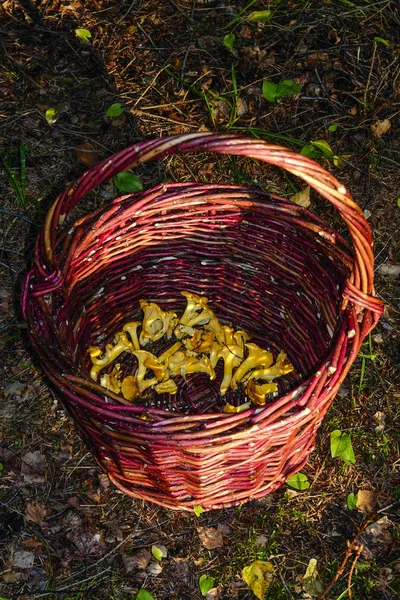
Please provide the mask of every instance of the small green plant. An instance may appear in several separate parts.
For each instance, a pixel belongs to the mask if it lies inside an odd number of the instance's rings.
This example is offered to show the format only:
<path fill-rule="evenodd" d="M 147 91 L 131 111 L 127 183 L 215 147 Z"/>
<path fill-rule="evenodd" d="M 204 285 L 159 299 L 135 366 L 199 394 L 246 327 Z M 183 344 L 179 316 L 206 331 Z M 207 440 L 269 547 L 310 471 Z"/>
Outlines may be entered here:
<path fill-rule="evenodd" d="M 1 161 L 7 173 L 11 185 L 17 197 L 20 204 L 23 208 L 26 208 L 27 201 L 26 192 L 26 148 L 22 142 L 19 147 L 19 159 L 20 163 L 19 168 L 19 177 L 15 174 L 11 167 L 13 155 L 10 150 L 5 156 L 1 155 Z"/>
<path fill-rule="evenodd" d="M 45 118 L 47 122 L 49 125 L 53 125 L 57 122 L 59 115 L 59 113 L 57 109 L 53 107 L 50 107 L 46 110 L 45 114 Z"/>
<path fill-rule="evenodd" d="M 113 118 L 121 116 L 124 112 L 124 108 L 122 107 L 120 103 L 114 103 L 107 109 L 106 114 L 107 117 Z"/>
<path fill-rule="evenodd" d="M 346 159 L 350 157 L 350 155 L 335 155 L 331 147 L 327 141 L 323 140 L 315 140 L 317 141 L 312 141 L 308 144 L 304 145 L 301 151 L 301 154 L 309 158 L 316 160 L 321 157 L 323 157 L 333 162 L 336 167 L 341 168 L 344 166 L 343 159 Z"/>
<path fill-rule="evenodd" d="M 194 514 L 195 512 L 196 517 L 199 517 L 204 511 L 201 505 L 195 505 L 193 508 Z"/>
<path fill-rule="evenodd" d="M 152 554 L 157 561 L 161 562 L 163 558 L 167 558 L 167 551 L 165 547 L 164 546 L 156 545 L 152 545 L 151 550 Z"/>
<path fill-rule="evenodd" d="M 353 510 L 356 508 L 357 504 L 357 494 L 351 493 L 347 496 L 347 506 L 349 510 Z"/>
<path fill-rule="evenodd" d="M 83 43 L 87 44 L 91 43 L 89 41 L 92 36 L 90 31 L 86 29 L 80 28 L 79 28 L 75 30 L 76 37 L 77 36 Z"/>
<path fill-rule="evenodd" d="M 330 444 L 331 454 L 332 458 L 339 457 L 344 461 L 346 465 L 353 464 L 356 462 L 351 440 L 350 434 L 336 430 L 331 432 L 330 439 Z"/>
<path fill-rule="evenodd" d="M 199 588 L 202 595 L 205 596 L 212 589 L 214 585 L 214 581 L 215 581 L 213 577 L 204 574 L 200 576 L 199 581 Z"/>
<path fill-rule="evenodd" d="M 292 80 L 284 80 L 277 84 L 270 81 L 264 80 L 262 86 L 262 90 L 263 96 L 269 103 L 274 103 L 283 97 L 293 95 L 301 91 L 301 87 Z"/>
<path fill-rule="evenodd" d="M 231 50 L 233 49 L 233 46 L 236 39 L 236 37 L 234 33 L 230 33 L 230 34 L 225 35 L 223 41 L 224 46 L 228 49 Z"/>
<path fill-rule="evenodd" d="M 0 461 L 0 477 L 2 476 L 3 466 L 3 465 Z"/>
<path fill-rule="evenodd" d="M 122 171 L 116 175 L 113 179 L 114 184 L 120 191 L 124 192 L 131 193 L 143 190 L 143 185 L 139 177 L 129 171 Z"/>
<path fill-rule="evenodd" d="M 254 23 L 263 22 L 269 20 L 269 19 L 271 15 L 271 11 L 269 10 L 264 10 L 260 11 L 253 11 L 248 15 L 244 18 L 249 22 Z"/>
<path fill-rule="evenodd" d="M 286 481 L 287 485 L 288 485 L 293 488 L 302 491 L 307 489 L 311 486 L 306 475 L 302 473 L 296 473 L 288 478 Z"/>
<path fill-rule="evenodd" d="M 143 588 L 141 588 L 138 592 L 135 597 L 135 600 L 155 600 L 154 596 L 146 590 Z"/>
<path fill-rule="evenodd" d="M 369 354 L 365 354 L 360 351 L 358 355 L 361 359 L 361 370 L 360 377 L 357 388 L 357 392 L 360 393 L 365 387 L 364 383 L 365 375 L 367 360 L 375 361 L 377 359 L 377 355 L 373 354 L 372 343 L 372 337 L 369 333 L 368 339 L 366 343 L 369 349 Z"/>

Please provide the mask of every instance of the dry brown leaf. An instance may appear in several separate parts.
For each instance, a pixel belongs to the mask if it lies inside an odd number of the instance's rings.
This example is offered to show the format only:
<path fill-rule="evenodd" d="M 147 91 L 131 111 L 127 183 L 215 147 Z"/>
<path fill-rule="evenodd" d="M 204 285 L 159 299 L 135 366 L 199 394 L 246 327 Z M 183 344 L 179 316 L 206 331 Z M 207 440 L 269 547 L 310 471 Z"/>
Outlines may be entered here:
<path fill-rule="evenodd" d="M 25 569 L 29 569 L 33 567 L 34 562 L 35 558 L 35 554 L 27 550 L 21 550 L 14 553 L 12 561 L 12 566 L 15 568 Z"/>
<path fill-rule="evenodd" d="M 82 518 L 76 514 L 72 513 L 69 513 L 64 520 L 64 526 L 69 530 L 66 536 L 75 547 L 75 548 L 82 557 L 93 556 L 100 556 L 105 553 L 106 548 L 104 540 L 101 532 L 92 522 L 89 516 Z"/>
<path fill-rule="evenodd" d="M 370 126 L 371 132 L 374 137 L 376 137 L 381 138 L 384 134 L 388 132 L 391 127 L 391 123 L 389 119 L 385 119 L 385 120 L 376 122 Z"/>
<path fill-rule="evenodd" d="M 206 528 L 208 527 L 197 527 L 197 531 L 201 542 L 204 547 L 209 550 L 221 547 L 225 544 L 224 543 L 222 532 L 216 528 L 212 527 Z"/>
<path fill-rule="evenodd" d="M 133 573 L 138 570 L 142 570 L 146 569 L 150 561 L 151 557 L 150 552 L 145 549 L 142 549 L 131 555 L 122 555 L 122 558 L 125 570 L 128 575 Z"/>
<path fill-rule="evenodd" d="M 100 161 L 101 157 L 96 151 L 91 143 L 84 143 L 75 148 L 75 153 L 77 157 L 85 166 L 90 167 L 97 165 Z"/>
<path fill-rule="evenodd" d="M 374 492 L 367 490 L 359 490 L 357 494 L 357 508 L 360 512 L 369 513 L 373 512 L 376 504 L 376 497 Z"/>
<path fill-rule="evenodd" d="M 296 203 L 296 204 L 305 208 L 307 208 L 311 205 L 310 198 L 310 186 L 306 187 L 295 194 L 290 198 L 292 202 Z"/>
<path fill-rule="evenodd" d="M 387 262 L 377 267 L 376 271 L 381 275 L 388 275 L 394 277 L 398 277 L 400 274 L 400 264 Z"/>
<path fill-rule="evenodd" d="M 22 458 L 21 474 L 23 475 L 25 483 L 29 485 L 32 484 L 41 484 L 46 481 L 44 476 L 46 471 L 46 458 L 38 451 L 33 452 L 29 452 L 25 455 Z"/>
<path fill-rule="evenodd" d="M 35 502 L 27 504 L 25 512 L 26 520 L 31 521 L 35 523 L 39 523 L 43 522 L 48 514 L 48 510 L 44 505 L 39 502 Z"/>

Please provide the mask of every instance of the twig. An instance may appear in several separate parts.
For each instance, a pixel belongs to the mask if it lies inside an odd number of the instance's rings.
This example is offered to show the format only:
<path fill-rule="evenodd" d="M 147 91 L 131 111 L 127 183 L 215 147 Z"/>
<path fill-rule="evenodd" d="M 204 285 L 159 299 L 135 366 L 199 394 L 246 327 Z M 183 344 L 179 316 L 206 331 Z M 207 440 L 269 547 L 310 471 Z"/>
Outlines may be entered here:
<path fill-rule="evenodd" d="M 367 520 L 362 526 L 357 533 L 352 542 L 347 541 L 347 549 L 344 558 L 342 562 L 338 568 L 332 580 L 325 590 L 319 595 L 317 600 L 326 600 L 326 596 L 330 591 L 333 587 L 341 575 L 342 575 L 349 558 L 353 552 L 358 552 L 361 546 L 360 554 L 361 554 L 363 547 L 362 545 L 358 546 L 357 542 L 359 537 L 366 528 L 371 524 L 371 520 Z M 356 554 L 356 559 L 352 562 L 352 567 L 350 570 L 351 575 L 352 576 L 354 569 L 356 563 L 359 557 Z M 349 582 L 349 586 L 351 584 L 351 576 Z"/>
<path fill-rule="evenodd" d="M 189 33 L 189 40 L 188 44 L 183 61 L 182 60 L 182 65 L 180 73 L 180 78 L 181 88 L 183 88 L 184 84 L 184 74 L 188 57 L 193 39 L 193 32 L 192 28 L 190 28 Z M 193 20 L 194 10 L 195 10 L 196 0 L 193 0 L 191 12 L 190 19 Z"/>
<path fill-rule="evenodd" d="M 364 547 L 363 544 L 359 544 L 361 545 L 357 547 L 356 554 L 351 565 L 350 570 L 348 575 L 347 586 L 347 592 L 349 600 L 353 600 L 353 594 L 351 589 L 352 585 L 351 583 L 355 567 L 358 560 L 362 552 Z"/>
<path fill-rule="evenodd" d="M 3 214 L 21 219 L 32 225 L 36 226 L 36 227 L 40 228 L 40 226 L 33 221 L 27 217 L 18 213 L 11 212 L 4 209 L 0 208 L 0 213 Z"/>
<path fill-rule="evenodd" d="M 371 61 L 371 63 L 368 75 L 364 93 L 364 115 L 366 114 L 367 110 L 367 99 L 369 87 L 375 60 L 377 45 L 377 43 L 374 39 L 373 51 Z"/>

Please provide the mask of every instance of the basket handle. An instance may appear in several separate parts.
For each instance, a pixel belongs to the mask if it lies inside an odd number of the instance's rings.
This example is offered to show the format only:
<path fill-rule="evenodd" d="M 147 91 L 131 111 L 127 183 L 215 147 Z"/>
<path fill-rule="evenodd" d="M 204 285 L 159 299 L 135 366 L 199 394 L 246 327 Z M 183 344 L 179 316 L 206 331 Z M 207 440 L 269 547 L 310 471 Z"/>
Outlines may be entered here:
<path fill-rule="evenodd" d="M 131 169 L 142 163 L 152 160 L 159 159 L 174 153 L 207 152 L 245 156 L 280 167 L 300 178 L 335 206 L 345 222 L 353 241 L 354 253 L 354 266 L 344 293 L 344 300 L 354 302 L 358 313 L 363 307 L 372 310 L 376 318 L 383 313 L 383 303 L 374 295 L 374 263 L 372 233 L 360 207 L 356 204 L 347 190 L 335 177 L 314 161 L 286 148 L 262 141 L 231 134 L 205 133 L 191 133 L 140 142 L 129 147 L 88 170 L 73 183 L 59 196 L 50 209 L 39 239 L 36 251 L 36 266 L 48 283 L 51 278 L 54 286 L 59 272 L 55 252 L 59 230 L 65 218 L 83 197 L 99 185 L 123 170 Z"/>

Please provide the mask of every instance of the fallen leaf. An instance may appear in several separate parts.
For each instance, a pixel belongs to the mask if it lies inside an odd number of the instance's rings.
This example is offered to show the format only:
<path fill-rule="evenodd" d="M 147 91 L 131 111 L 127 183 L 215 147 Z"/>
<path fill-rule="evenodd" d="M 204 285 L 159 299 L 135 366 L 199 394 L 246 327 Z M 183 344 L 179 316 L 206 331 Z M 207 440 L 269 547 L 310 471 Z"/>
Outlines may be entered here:
<path fill-rule="evenodd" d="M 309 562 L 307 569 L 303 577 L 303 590 L 312 597 L 318 597 L 323 592 L 324 588 L 320 579 L 319 574 L 317 568 L 317 560 L 313 557 Z"/>
<path fill-rule="evenodd" d="M 293 202 L 300 206 L 307 208 L 311 205 L 310 198 L 310 186 L 307 186 L 302 190 L 294 194 L 290 199 Z"/>
<path fill-rule="evenodd" d="M 34 563 L 35 555 L 34 553 L 27 550 L 16 551 L 12 560 L 12 566 L 15 568 L 25 569 L 29 569 L 33 567 Z"/>
<path fill-rule="evenodd" d="M 379 265 L 376 270 L 380 275 L 388 275 L 394 277 L 398 277 L 400 274 L 400 264 L 387 262 L 386 263 Z"/>
<path fill-rule="evenodd" d="M 100 556 L 105 553 L 106 548 L 104 540 L 101 533 L 91 521 L 89 516 L 82 518 L 76 514 L 69 513 L 64 520 L 64 524 L 69 530 L 66 536 L 71 542 L 82 557 L 93 556 Z"/>
<path fill-rule="evenodd" d="M 183 583 L 188 583 L 190 576 L 190 570 L 189 565 L 186 559 L 178 557 L 174 557 L 176 558 L 172 558 L 172 562 L 170 566 L 170 570 L 172 571 L 172 576 L 177 580 Z"/>
<path fill-rule="evenodd" d="M 33 452 L 29 452 L 22 457 L 21 475 L 23 475 L 25 483 L 29 485 L 36 484 L 40 484 L 45 483 L 46 479 L 45 478 L 46 466 L 47 468 L 45 457 L 38 451 Z"/>
<path fill-rule="evenodd" d="M 357 505 L 356 503 L 357 508 L 360 512 L 369 513 L 373 512 L 376 504 L 376 500 L 375 493 L 371 491 L 367 490 L 359 490 L 357 496 Z"/>
<path fill-rule="evenodd" d="M 368 560 L 371 560 L 375 558 L 375 552 L 381 553 L 384 549 L 392 544 L 393 538 L 390 530 L 393 526 L 393 522 L 389 520 L 387 516 L 385 516 L 375 522 L 370 524 L 365 530 L 360 538 L 360 542 L 363 544 L 364 548 L 361 555 Z"/>
<path fill-rule="evenodd" d="M 75 153 L 77 157 L 85 166 L 90 167 L 94 166 L 100 162 L 101 157 L 95 149 L 91 143 L 83 143 L 75 148 Z"/>
<path fill-rule="evenodd" d="M 376 137 L 381 138 L 391 127 L 391 123 L 389 119 L 385 119 L 385 120 L 376 122 L 370 126 L 371 132 L 374 137 Z"/>
<path fill-rule="evenodd" d="M 43 522 L 48 514 L 48 510 L 44 505 L 39 502 L 35 502 L 27 504 L 25 512 L 26 520 L 31 521 L 35 523 L 39 523 Z"/>
<path fill-rule="evenodd" d="M 243 568 L 242 573 L 242 577 L 258 599 L 263 600 L 269 587 L 273 580 L 273 574 L 274 570 L 273 565 L 269 562 L 260 560 L 256 560 L 248 566 Z"/>
<path fill-rule="evenodd" d="M 378 574 L 378 578 L 375 582 L 375 586 L 378 591 L 383 592 L 384 592 L 387 587 L 389 584 L 393 579 L 393 572 L 391 568 L 387 567 L 384 567 L 379 570 Z"/>
<path fill-rule="evenodd" d="M 206 594 L 205 596 L 205 600 L 218 600 L 221 598 L 220 591 L 220 587 L 218 586 L 219 587 L 214 587 L 209 590 Z"/>
<path fill-rule="evenodd" d="M 151 554 L 146 549 L 142 549 L 131 555 L 122 555 L 122 558 L 125 570 L 129 576 L 137 570 L 142 570 L 146 569 L 149 563 L 151 558 Z"/>
<path fill-rule="evenodd" d="M 208 527 L 197 527 L 197 531 L 201 542 L 204 547 L 209 550 L 221 547 L 225 544 L 224 543 L 222 532 L 216 528 L 212 527 L 206 528 Z"/>
<path fill-rule="evenodd" d="M 152 561 L 154 562 L 150 562 L 150 563 L 146 569 L 147 574 L 152 577 L 156 577 L 161 573 L 163 569 L 162 565 L 158 562 Z"/>
<path fill-rule="evenodd" d="M 386 416 L 384 412 L 380 411 L 378 411 L 373 415 L 373 419 L 377 422 L 377 425 L 375 429 L 378 433 L 384 431 L 385 427 Z"/>

